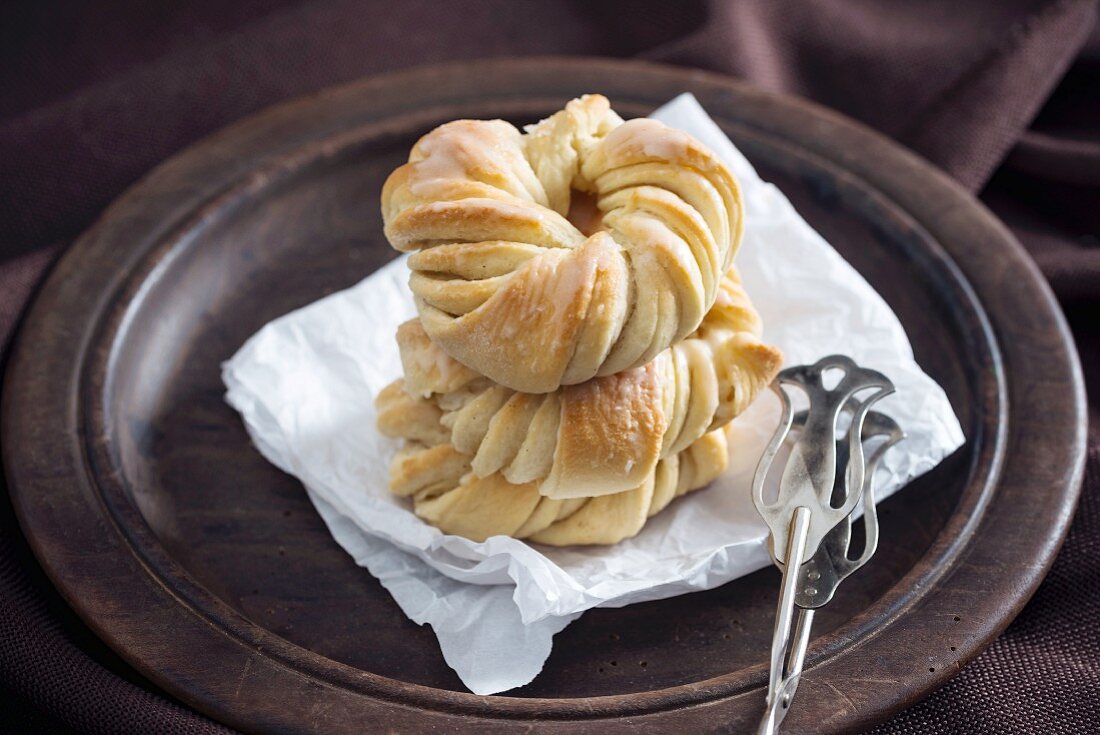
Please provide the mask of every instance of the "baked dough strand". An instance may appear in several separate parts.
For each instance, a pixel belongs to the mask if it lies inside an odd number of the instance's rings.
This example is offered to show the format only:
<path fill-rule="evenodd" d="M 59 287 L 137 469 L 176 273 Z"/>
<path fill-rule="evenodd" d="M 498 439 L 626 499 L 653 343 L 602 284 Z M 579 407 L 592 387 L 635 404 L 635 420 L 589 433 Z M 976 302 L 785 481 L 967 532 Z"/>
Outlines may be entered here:
<path fill-rule="evenodd" d="M 723 164 L 693 137 L 651 120 L 622 121 L 602 96 L 589 94 L 523 132 L 503 121 L 456 120 L 424 136 L 383 187 L 382 205 L 386 236 L 395 248 L 409 253 L 410 283 L 419 317 L 401 325 L 397 335 L 404 376 L 381 391 L 375 402 L 379 430 L 405 442 L 390 466 L 390 490 L 412 501 L 416 514 L 442 531 L 480 541 L 499 534 L 551 545 L 612 544 L 637 534 L 649 518 L 677 497 L 714 481 L 728 463 L 727 427 L 774 378 L 782 364 L 782 353 L 761 341 L 761 321 L 731 264 L 742 237 L 743 211 L 737 182 Z"/>
<path fill-rule="evenodd" d="M 447 443 L 430 447 L 413 442 L 399 452 L 391 467 L 391 487 L 395 493 L 412 498 L 416 514 L 445 533 L 460 535 L 478 542 L 499 534 L 551 545 L 613 544 L 637 534 L 649 519 L 676 498 L 710 483 L 726 468 L 729 456 L 725 428 L 707 433 L 684 450 L 661 460 L 637 486 L 623 492 L 592 498 L 552 499 L 539 494 L 536 483 L 512 484 L 498 472 L 481 478 L 469 472 L 462 455 Z"/>
<path fill-rule="evenodd" d="M 689 135 L 646 118 L 623 122 L 601 95 L 587 95 L 522 133 L 507 122 L 462 120 L 443 125 L 422 138 L 383 187 L 382 206 L 386 237 L 397 250 L 410 252 L 411 286 L 425 333 L 448 355 L 499 384 L 524 393 L 545 393 L 643 365 L 697 329 L 718 295 L 719 285 L 739 246 L 743 225 L 741 196 L 735 179 L 710 151 Z M 583 233 L 567 217 L 579 194 L 592 196 L 597 212 L 588 222 L 596 231 Z"/>
<path fill-rule="evenodd" d="M 408 399 L 380 404 L 380 427 L 389 434 L 419 441 L 445 427 L 454 448 L 470 457 L 470 470 L 481 479 L 498 472 L 512 484 L 536 483 L 542 495 L 556 499 L 614 494 L 639 486 L 660 461 L 681 452 L 706 433 L 724 425 L 741 413 L 774 377 L 783 359 L 778 350 L 760 341 L 760 322 L 733 268 L 723 280 L 716 301 L 697 331 L 643 366 L 545 394 L 520 393 L 487 380 L 453 360 L 435 346 L 415 319 L 401 326 L 398 333 L 405 374 L 401 389 Z"/>

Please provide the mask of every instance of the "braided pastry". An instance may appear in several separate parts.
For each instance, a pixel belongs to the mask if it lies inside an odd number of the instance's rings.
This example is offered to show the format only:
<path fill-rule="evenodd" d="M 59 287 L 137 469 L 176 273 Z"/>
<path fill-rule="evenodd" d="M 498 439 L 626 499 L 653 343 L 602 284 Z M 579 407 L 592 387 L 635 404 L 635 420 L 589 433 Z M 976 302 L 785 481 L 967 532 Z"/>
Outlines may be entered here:
<path fill-rule="evenodd" d="M 696 332 L 663 352 L 647 365 L 545 394 L 522 394 L 487 380 L 453 360 L 432 343 L 417 320 L 405 323 L 397 332 L 405 373 L 403 391 L 427 398 L 419 402 L 379 402 L 379 425 L 386 434 L 433 443 L 424 433 L 450 429 L 448 440 L 458 451 L 470 457 L 470 470 L 481 479 L 498 472 L 511 484 L 537 483 L 542 496 L 559 499 L 619 493 L 640 485 L 660 461 L 681 452 L 706 433 L 724 425 L 741 412 L 772 379 L 782 362 L 778 350 L 759 341 L 760 321 L 732 268 L 721 283 L 717 300 Z"/>
<path fill-rule="evenodd" d="M 591 95 L 569 102 L 565 109 L 529 128 L 525 135 L 504 121 L 456 121 L 437 128 L 415 144 L 408 161 L 387 179 L 381 196 L 386 235 L 396 250 L 410 251 L 411 285 L 424 331 L 436 345 L 459 362 L 508 389 L 538 394 L 641 366 L 697 329 L 718 295 L 720 283 L 741 241 L 743 218 L 739 187 L 729 171 L 711 152 L 687 134 L 646 118 L 623 122 L 603 96 Z M 591 212 L 581 214 L 587 199 Z"/>
<path fill-rule="evenodd" d="M 742 237 L 742 213 L 738 185 L 724 165 L 692 137 L 649 120 L 621 121 L 601 95 L 580 98 L 523 133 L 503 121 L 459 121 L 442 126 L 420 140 L 383 187 L 382 204 L 387 237 L 397 250 L 410 251 L 411 285 L 419 317 L 400 326 L 397 337 L 405 374 L 376 397 L 380 431 L 406 441 L 389 468 L 392 492 L 412 499 L 417 514 L 442 530 L 480 541 L 498 533 L 550 544 L 610 544 L 634 535 L 674 498 L 713 481 L 728 463 L 725 428 L 773 378 L 782 364 L 779 350 L 760 342 L 761 323 L 731 263 Z"/>
<path fill-rule="evenodd" d="M 425 409 L 432 402 L 410 395 L 399 380 L 379 393 L 380 417 L 417 416 L 417 421 L 399 421 L 408 444 L 397 454 L 390 468 L 390 488 L 396 495 L 412 498 L 416 514 L 444 532 L 482 541 L 493 535 L 506 535 L 551 545 L 612 544 L 637 534 L 648 519 L 668 505 L 673 499 L 708 484 L 726 468 L 728 457 L 725 428 L 708 432 L 680 451 L 660 459 L 636 486 L 624 491 L 602 496 L 558 499 L 541 496 L 536 482 L 512 483 L 499 471 L 480 477 L 471 471 L 472 458 L 448 442 L 431 443 L 447 432 L 434 432 L 431 424 L 440 429 L 440 414 Z"/>

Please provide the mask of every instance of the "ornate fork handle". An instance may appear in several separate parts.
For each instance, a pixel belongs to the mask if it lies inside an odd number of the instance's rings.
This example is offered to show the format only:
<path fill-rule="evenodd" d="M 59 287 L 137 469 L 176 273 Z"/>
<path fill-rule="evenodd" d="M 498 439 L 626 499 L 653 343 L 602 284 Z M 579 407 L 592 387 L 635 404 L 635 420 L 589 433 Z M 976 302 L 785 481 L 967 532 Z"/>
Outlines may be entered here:
<path fill-rule="evenodd" d="M 867 443 L 877 438 L 884 438 L 867 459 L 862 498 L 864 533 L 864 547 L 858 558 L 850 559 L 851 534 L 854 522 L 852 515 L 846 517 L 826 535 L 816 553 L 799 568 L 797 590 L 795 604 L 804 609 L 817 609 L 831 601 L 839 584 L 868 561 L 877 549 L 879 530 L 873 478 L 875 470 L 885 453 L 904 438 L 905 434 L 893 419 L 882 413 L 872 411 L 867 414 L 862 431 L 863 442 Z M 839 470 L 848 462 L 847 442 L 837 442 L 837 449 L 839 461 L 837 483 L 840 484 Z"/>
<path fill-rule="evenodd" d="M 836 355 L 821 359 L 813 365 L 792 367 L 781 372 L 772 387 L 780 398 L 782 410 L 780 426 L 761 459 L 753 483 L 753 499 L 771 534 L 773 559 L 780 566 L 785 565 L 792 511 L 799 507 L 807 507 L 811 513 L 806 544 L 808 555 L 814 555 L 826 535 L 853 511 L 862 494 L 865 466 L 860 438 L 865 417 L 873 404 L 895 390 L 892 384 L 882 373 L 859 366 L 847 357 Z M 783 470 L 776 500 L 770 503 L 764 499 L 764 485 L 772 464 L 791 428 L 793 413 L 790 397 L 784 389 L 786 385 L 799 387 L 809 399 L 805 425 Z M 839 506 L 832 506 L 837 466 L 837 422 L 846 404 L 855 407 L 847 434 L 851 453 L 844 479 L 845 491 Z M 841 370 L 844 375 L 832 389 L 824 387 L 823 377 L 827 370 Z M 858 395 L 874 388 L 869 395 Z"/>
<path fill-rule="evenodd" d="M 905 435 L 889 416 L 869 410 L 875 402 L 894 391 L 891 382 L 878 372 L 861 368 L 847 357 L 830 356 L 812 365 L 784 370 L 773 385 L 781 400 L 782 414 L 780 425 L 760 462 L 753 486 L 753 499 L 771 532 L 772 558 L 783 574 L 772 645 L 767 708 L 758 730 L 759 735 L 774 735 L 787 712 L 800 680 L 815 610 L 831 600 L 839 583 L 869 560 L 878 546 L 878 527 L 874 491 L 874 475 L 878 462 Z M 779 484 L 776 502 L 764 502 L 764 482 L 781 447 L 794 431 L 798 432 Z M 850 559 L 852 513 L 862 498 L 866 542 L 858 558 Z M 783 385 L 796 385 L 806 393 L 810 407 L 795 414 Z M 834 388 L 825 388 L 823 380 L 825 371 L 840 368 L 844 374 Z M 837 426 L 842 413 L 851 414 L 851 425 L 842 433 Z M 864 444 L 879 438 L 883 440 L 866 456 Z"/>

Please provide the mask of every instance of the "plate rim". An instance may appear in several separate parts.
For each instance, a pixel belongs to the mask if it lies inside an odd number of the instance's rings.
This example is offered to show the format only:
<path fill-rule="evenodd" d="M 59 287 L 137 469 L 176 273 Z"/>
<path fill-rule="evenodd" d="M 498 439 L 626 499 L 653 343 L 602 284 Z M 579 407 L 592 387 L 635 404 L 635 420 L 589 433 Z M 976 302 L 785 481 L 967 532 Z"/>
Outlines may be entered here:
<path fill-rule="evenodd" d="M 997 232 L 1016 276 L 1025 279 L 1056 332 L 1071 393 L 1068 409 L 1078 419 L 1070 427 L 1066 471 L 1058 495 L 1057 532 L 1037 543 L 1037 563 L 1027 566 L 1016 581 L 1010 609 L 981 631 L 967 657 L 975 656 L 1015 617 L 1042 580 L 1064 538 L 1079 493 L 1084 466 L 1085 408 L 1083 380 L 1068 327 L 1037 269 L 1005 227 L 975 199 L 945 175 L 890 140 L 830 110 L 802 100 L 766 93 L 723 75 L 642 62 L 574 57 L 528 57 L 520 59 L 493 59 L 419 67 L 371 77 L 265 109 L 191 145 L 151 171 L 110 206 L 99 220 L 69 249 L 51 273 L 19 329 L 5 377 L 0 433 L 3 443 L 4 465 L 17 514 L 36 556 L 70 605 L 103 637 L 128 660 L 157 683 L 204 711 L 206 702 L 189 691 L 173 691 L 175 682 L 162 683 L 161 671 L 133 662 L 134 641 L 123 641 L 99 619 L 92 617 L 72 585 L 71 575 L 60 574 L 67 562 L 60 550 L 42 538 L 43 513 L 49 511 L 33 501 L 36 471 L 15 448 L 36 409 L 15 386 L 29 385 L 38 361 L 32 336 L 48 322 L 52 304 L 63 290 L 66 271 L 72 271 L 98 239 L 109 236 L 110 220 L 141 202 L 143 197 L 172 181 L 173 177 L 199 159 L 199 155 L 244 134 L 258 124 L 301 109 L 317 109 L 334 100 L 369 93 L 372 89 L 401 87 L 428 78 L 494 72 L 513 73 L 522 68 L 535 75 L 539 67 L 554 65 L 577 71 L 598 67 L 606 71 L 676 78 L 685 89 L 697 84 L 788 110 L 803 110 L 827 127 L 861 139 L 922 172 L 943 191 L 970 205 L 965 215 L 989 232 Z M 482 696 L 421 687 L 443 694 L 440 715 L 482 715 Z M 531 715 L 534 706 L 551 700 L 493 697 L 513 722 Z M 926 678 L 920 697 L 947 679 L 950 672 Z M 79 417 L 78 396 L 74 396 L 63 421 Z M 394 681 L 396 695 L 420 686 Z M 129 268 L 124 256 L 117 265 L 120 281 Z M 602 700 L 638 697 L 628 694 L 594 698 Z M 261 646 L 274 644 L 260 635 L 254 643 Z M 504 703 L 531 702 L 518 708 Z M 86 467 L 91 458 L 85 455 L 79 459 Z M 76 492 L 93 494 L 90 486 Z M 125 529 L 115 527 L 113 532 L 125 535 Z M 231 715 L 227 721 L 247 722 Z M 880 189 L 881 180 L 869 179 Z M 179 223 L 163 223 L 165 229 Z M 910 611 L 898 610 L 898 618 Z M 73 377 L 79 388 L 80 376 Z"/>

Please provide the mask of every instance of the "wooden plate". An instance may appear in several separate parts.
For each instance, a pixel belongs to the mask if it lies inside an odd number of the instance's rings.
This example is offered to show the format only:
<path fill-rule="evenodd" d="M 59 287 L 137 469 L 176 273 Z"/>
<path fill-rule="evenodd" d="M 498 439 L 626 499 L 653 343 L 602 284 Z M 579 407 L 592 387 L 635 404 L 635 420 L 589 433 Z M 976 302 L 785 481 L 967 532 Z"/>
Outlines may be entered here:
<path fill-rule="evenodd" d="M 863 127 L 808 103 L 764 94 L 723 76 L 638 63 L 579 59 L 525 59 L 426 68 L 374 78 L 265 111 L 202 142 L 160 166 L 113 205 L 57 265 L 22 328 L 4 390 L 3 459 L 21 522 L 42 563 L 66 599 L 104 640 L 159 686 L 215 719 L 248 731 L 323 732 L 530 731 L 747 731 L 761 714 L 778 574 L 770 569 L 712 591 L 585 615 L 559 635 L 545 670 L 533 683 L 504 697 L 468 694 L 442 659 L 432 631 L 409 623 L 383 588 L 335 545 L 296 481 L 271 467 L 252 449 L 238 416 L 223 403 L 218 366 L 266 321 L 358 281 L 394 255 L 382 238 L 378 203 L 380 184 L 420 134 L 449 119 L 471 117 L 535 121 L 580 92 L 602 91 L 626 117 L 643 115 L 682 91 L 692 91 L 746 154 L 887 298 L 908 329 L 921 364 L 947 389 L 969 439 L 964 449 L 883 506 L 883 541 L 873 562 L 848 582 L 818 620 L 799 697 L 786 723 L 788 732 L 832 731 L 867 726 L 910 704 L 944 682 L 1006 626 L 1035 589 L 1061 543 L 1079 489 L 1084 457 L 1085 408 L 1081 376 L 1067 328 L 1043 280 L 1008 231 L 979 204 L 931 166 Z"/>

